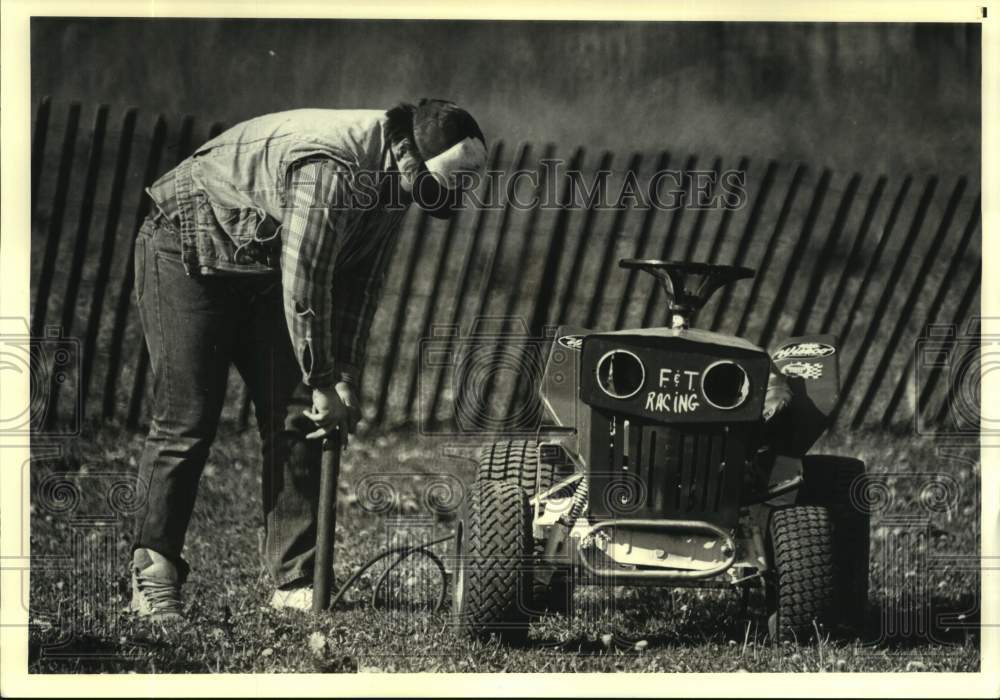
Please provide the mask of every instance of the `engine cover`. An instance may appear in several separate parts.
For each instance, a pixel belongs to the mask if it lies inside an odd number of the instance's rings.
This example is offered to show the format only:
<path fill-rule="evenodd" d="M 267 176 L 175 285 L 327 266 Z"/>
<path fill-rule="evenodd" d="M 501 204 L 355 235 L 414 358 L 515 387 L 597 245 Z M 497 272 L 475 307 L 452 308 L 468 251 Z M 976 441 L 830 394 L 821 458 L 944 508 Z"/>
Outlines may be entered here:
<path fill-rule="evenodd" d="M 759 421 L 768 382 L 770 359 L 763 350 L 741 339 L 697 330 L 650 329 L 646 331 L 632 331 L 588 335 L 582 338 L 582 357 L 580 365 L 580 398 L 586 404 L 620 414 L 666 423 L 690 423 Z"/>

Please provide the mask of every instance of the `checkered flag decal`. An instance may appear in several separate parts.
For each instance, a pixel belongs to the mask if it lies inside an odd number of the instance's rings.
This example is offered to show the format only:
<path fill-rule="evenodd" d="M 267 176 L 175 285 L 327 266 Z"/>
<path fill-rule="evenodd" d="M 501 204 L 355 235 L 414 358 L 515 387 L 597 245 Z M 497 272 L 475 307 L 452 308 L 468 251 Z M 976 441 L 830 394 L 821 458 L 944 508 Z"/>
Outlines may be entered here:
<path fill-rule="evenodd" d="M 813 363 L 805 362 L 793 362 L 784 366 L 781 371 L 787 376 L 799 377 L 805 379 L 819 379 L 823 373 L 823 364 L 818 362 Z"/>

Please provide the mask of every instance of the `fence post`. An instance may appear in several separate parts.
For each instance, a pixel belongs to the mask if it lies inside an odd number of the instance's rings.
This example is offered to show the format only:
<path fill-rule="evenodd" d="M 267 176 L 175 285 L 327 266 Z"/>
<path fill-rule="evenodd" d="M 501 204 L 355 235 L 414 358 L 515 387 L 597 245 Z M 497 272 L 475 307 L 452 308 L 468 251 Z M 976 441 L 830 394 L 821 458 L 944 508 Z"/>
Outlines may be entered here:
<path fill-rule="evenodd" d="M 420 332 L 417 337 L 418 347 L 420 342 L 429 336 L 437 310 L 439 297 L 446 273 L 448 263 L 458 228 L 458 222 L 462 218 L 460 211 L 448 220 L 441 254 L 438 257 L 435 269 L 432 273 L 432 288 L 425 307 Z M 413 422 L 413 412 L 419 388 L 420 362 L 419 352 L 414 358 L 410 369 L 404 414 L 404 422 L 409 423 Z"/>
<path fill-rule="evenodd" d="M 121 283 L 115 309 L 111 341 L 109 345 L 109 357 L 104 387 L 102 414 L 105 419 L 112 419 L 115 413 L 116 395 L 116 388 L 118 384 L 126 321 L 131 301 L 131 293 L 134 282 L 134 266 L 130 263 L 134 255 L 136 234 L 139 226 L 149 210 L 148 196 L 141 193 L 133 227 L 128 233 L 129 242 L 125 274 Z M 166 136 L 166 125 L 163 116 L 158 116 L 154 126 L 152 141 L 141 185 L 143 189 L 152 182 L 156 175 Z"/>
<path fill-rule="evenodd" d="M 814 195 L 798 236 L 788 260 L 784 266 L 784 272 L 778 289 L 769 310 L 764 327 L 761 333 L 759 345 L 766 348 L 771 342 L 784 308 L 784 302 L 788 299 L 792 284 L 800 265 L 820 211 L 824 202 L 831 177 L 829 169 L 824 169 L 814 191 Z"/>
<path fill-rule="evenodd" d="M 740 266 L 744 264 L 752 242 L 755 237 L 761 216 L 775 179 L 778 167 L 774 160 L 768 162 L 762 182 L 737 247 L 732 264 Z M 708 327 L 715 332 L 719 329 L 734 292 L 734 285 L 730 285 L 723 288 L 711 322 Z M 757 268 L 757 278 L 761 277 L 760 272 Z M 756 278 L 752 284 L 758 284 Z"/>
<path fill-rule="evenodd" d="M 515 277 L 505 307 L 504 318 L 512 317 L 520 299 L 526 265 L 520 264 L 515 267 Z M 523 228 L 521 251 L 516 259 L 522 261 L 526 259 L 537 224 L 539 207 L 530 208 L 528 220 Z M 539 201 L 541 201 L 546 184 L 541 165 L 547 162 L 553 161 L 555 154 L 555 145 L 550 143 L 546 145 L 540 160 L 538 191 Z"/>
<path fill-rule="evenodd" d="M 766 244 L 762 258 L 756 267 L 756 274 L 749 294 L 745 302 L 742 314 L 735 335 L 742 337 L 746 334 L 750 316 L 755 306 L 772 259 L 793 205 L 799 188 L 806 172 L 805 166 L 799 165 L 794 172 L 772 233 Z M 726 289 L 733 289 L 732 285 Z"/>
<path fill-rule="evenodd" d="M 52 211 L 45 243 L 44 255 L 36 293 L 31 328 L 31 337 L 41 337 L 44 329 L 50 293 L 61 236 L 75 152 L 77 132 L 81 108 L 77 101 L 70 104 L 63 141 Z"/>
<path fill-rule="evenodd" d="M 949 265 L 926 313 L 924 322 L 918 328 L 918 333 L 922 333 L 929 325 L 933 324 L 951 287 L 950 282 L 958 278 L 960 264 L 978 227 L 981 202 L 981 197 L 976 197 L 961 239 L 949 261 Z M 892 418 L 910 380 L 914 362 L 917 358 L 915 350 L 908 354 L 906 364 L 881 418 L 880 423 L 883 428 L 887 427 L 892 423 Z M 925 406 L 926 400 L 925 392 L 921 389 L 915 411 L 915 417 L 919 416 Z M 931 373 L 939 373 L 939 366 L 935 366 Z"/>
<path fill-rule="evenodd" d="M 60 322 L 64 336 L 73 336 L 73 322 L 76 315 L 76 303 L 85 260 L 85 255 L 93 211 L 93 202 L 96 190 L 102 156 L 108 110 L 107 105 L 101 105 L 96 111 L 89 152 L 81 204 L 72 256 L 70 263 Z M 63 383 L 57 380 L 58 374 L 53 373 L 50 380 L 48 409 L 45 417 L 46 428 L 52 428 L 57 418 L 60 389 Z M 82 400 L 75 409 L 82 413 Z M 78 414 L 77 419 L 82 420 L 83 416 Z"/>
<path fill-rule="evenodd" d="M 954 317 L 956 326 L 966 319 L 976 297 L 981 285 L 981 267 L 977 267 L 972 274 L 961 299 Z M 949 388 L 935 416 L 933 423 L 939 425 L 943 423 L 945 419 L 945 415 L 950 406 L 951 400 L 951 388 Z"/>
<path fill-rule="evenodd" d="M 518 263 L 515 267 L 515 276 L 508 295 L 503 316 L 505 324 L 509 322 L 514 315 L 521 297 L 521 290 L 524 285 L 524 277 L 527 265 Z M 520 252 L 515 259 L 523 262 L 529 254 L 532 239 L 537 225 L 539 205 L 530 209 L 527 222 L 523 228 L 521 247 Z M 539 174 L 537 196 L 542 201 L 547 183 L 544 170 L 544 164 L 553 161 L 556 153 L 554 144 L 548 143 L 543 150 L 538 169 Z M 485 398 L 492 396 L 496 388 L 497 373 L 493 371 L 488 374 L 484 391 L 480 395 Z M 508 403 L 512 407 L 515 401 L 516 385 L 509 387 Z M 479 406 L 472 409 L 478 412 L 477 415 L 484 415 L 484 411 L 489 409 L 485 406 Z M 509 414 L 505 411 L 504 416 Z"/>
<path fill-rule="evenodd" d="M 861 282 L 845 318 L 844 323 L 837 337 L 845 341 L 864 300 L 868 287 L 874 277 L 884 250 L 895 228 L 896 223 L 912 182 L 912 177 L 906 176 L 895 198 L 875 249 L 870 258 Z M 850 385 L 845 381 L 841 381 L 842 389 L 839 400 L 831 414 L 831 424 L 836 424 L 839 413 L 849 397 Z"/>
<path fill-rule="evenodd" d="M 383 365 L 383 369 L 380 379 L 380 385 L 376 398 L 376 410 L 373 423 L 380 426 L 384 424 L 388 405 L 388 393 L 397 361 L 402 338 L 405 328 L 406 310 L 418 263 L 422 255 L 429 216 L 426 211 L 420 209 L 414 231 L 413 246 L 406 260 L 407 266 L 399 290 L 399 296 L 390 334 L 389 351 Z"/>
<path fill-rule="evenodd" d="M 603 200 L 607 182 L 601 177 L 601 173 L 610 171 L 613 161 L 613 154 L 606 150 L 602 155 L 597 166 L 597 178 L 595 185 L 594 194 L 597 198 L 597 206 L 588 206 L 585 211 L 584 220 L 579 230 L 578 239 L 561 297 L 556 306 L 555 321 L 561 323 L 567 322 L 573 317 L 570 310 L 584 261 L 592 253 L 589 249 L 589 243 L 593 233 L 594 223 Z"/>
<path fill-rule="evenodd" d="M 718 261 L 722 246 L 726 236 L 732 217 L 733 207 L 725 206 L 710 247 L 707 258 L 707 262 L 714 263 Z M 749 167 L 749 160 L 745 157 L 741 157 L 736 168 L 737 172 L 746 173 Z"/>
<path fill-rule="evenodd" d="M 961 177 L 956 184 L 936 232 L 925 253 L 902 306 L 903 312 L 895 319 L 888 343 L 883 346 L 882 354 L 851 424 L 852 429 L 859 427 L 874 401 L 893 356 L 897 351 L 909 318 L 907 310 L 914 308 L 917 299 L 923 289 L 931 268 L 937 260 L 940 249 L 949 231 L 956 210 L 966 187 L 965 177 Z M 909 254 L 912 250 L 916 241 L 915 236 L 898 259 L 893 271 L 898 273 L 887 285 L 888 290 L 895 290 Z M 882 316 L 888 308 L 888 300 L 893 296 L 891 292 L 884 294 L 878 309 L 879 314 L 872 320 L 872 326 L 882 326 Z"/>
<path fill-rule="evenodd" d="M 473 319 L 484 317 L 489 301 L 490 294 L 495 279 L 497 266 L 502 257 L 504 244 L 510 227 L 510 203 L 511 195 L 508 182 L 508 189 L 505 193 L 503 208 L 493 248 L 487 262 L 479 291 L 478 298 Z M 522 142 L 517 149 L 517 154 L 514 159 L 513 172 L 519 172 L 524 168 L 531 149 L 530 144 Z"/>
<path fill-rule="evenodd" d="M 651 201 L 642 221 L 634 250 L 633 257 L 642 258 L 649 241 L 658 209 L 652 205 L 652 201 L 655 197 L 653 190 L 653 181 L 651 177 L 649 197 Z M 627 318 L 629 306 L 638 280 L 638 270 L 628 270 L 626 274 L 626 281 L 620 299 L 614 325 L 615 330 L 623 328 Z M 659 173 L 664 172 L 670 164 L 670 153 L 663 150 L 659 155 L 654 169 L 653 178 Z"/>
<path fill-rule="evenodd" d="M 76 316 L 76 303 L 85 260 L 86 251 L 93 214 L 95 194 L 100 173 L 107 119 L 109 109 L 107 105 L 101 105 L 96 112 L 84 182 L 81 207 L 79 214 L 73 252 L 62 310 L 61 324 L 66 334 L 71 334 L 73 321 Z"/>
<path fill-rule="evenodd" d="M 48 132 L 51 104 L 50 96 L 43 96 L 40 101 L 36 113 L 32 144 L 31 169 L 31 192 L 30 215 L 32 221 L 34 221 L 37 208 L 39 187 L 44 166 L 44 155 Z"/>
<path fill-rule="evenodd" d="M 849 309 L 838 337 L 846 338 L 853 325 L 859 311 L 868 287 L 872 282 L 881 259 L 882 254 L 895 228 L 896 223 L 912 182 L 912 176 L 907 176 L 904 180 L 890 210 L 887 220 L 882 229 L 882 234 L 870 259 L 861 282 Z"/>
<path fill-rule="evenodd" d="M 870 197 L 860 225 L 849 253 L 843 267 L 836 287 L 830 298 L 830 302 L 820 328 L 820 333 L 829 333 L 838 308 L 839 308 L 846 289 L 847 283 L 860 257 L 861 251 L 875 214 L 878 209 L 886 184 L 886 176 L 880 176 Z"/>
<path fill-rule="evenodd" d="M 705 218 L 710 207 L 708 206 L 698 206 L 694 223 L 688 235 L 688 239 L 682 259 L 684 261 L 693 261 L 693 257 L 698 245 L 700 235 L 704 225 Z M 712 163 L 710 171 L 714 176 L 708 184 L 707 191 L 710 201 L 717 185 L 720 169 L 721 171 L 721 158 L 716 158 Z M 664 312 L 665 319 L 668 312 Z"/>
<path fill-rule="evenodd" d="M 471 278 L 471 273 L 480 242 L 484 235 L 485 221 L 492 190 L 492 179 L 487 179 L 484 188 L 484 205 L 476 213 L 476 218 L 471 230 L 471 239 L 463 260 L 451 316 L 448 325 L 458 333 L 465 299 Z M 430 425 L 437 425 L 437 414 L 440 396 L 444 388 L 445 367 L 441 367 L 436 372 L 434 386 L 430 399 L 430 405 L 425 414 Z M 497 141 L 494 145 L 489 161 L 487 172 L 496 170 L 501 162 L 503 150 L 503 141 Z M 448 352 L 454 353 L 458 337 L 448 336 Z"/>
<path fill-rule="evenodd" d="M 529 331 L 533 337 L 540 337 L 549 317 L 549 313 L 555 299 L 561 256 L 565 249 L 570 214 L 574 204 L 568 200 L 572 189 L 570 172 L 578 172 L 581 168 L 585 150 L 581 147 L 576 150 L 571 158 L 563 186 L 562 195 L 558 201 L 559 209 L 550 239 L 538 285 L 538 290 L 532 310 L 529 323 Z"/>
<path fill-rule="evenodd" d="M 546 253 L 528 326 L 529 337 L 537 341 L 542 338 L 545 326 L 548 322 L 550 310 L 554 303 L 562 250 L 564 250 L 572 204 L 569 200 L 572 185 L 570 173 L 580 171 L 585 152 L 583 148 L 578 147 L 571 159 L 563 185 L 562 196 L 558 198 L 559 209 Z M 510 395 L 505 415 L 509 418 L 514 412 L 522 395 L 539 379 L 532 375 L 531 369 L 537 366 L 540 351 L 534 344 L 530 343 L 518 353 L 519 360 L 518 364 L 523 370 L 519 375 Z"/>
<path fill-rule="evenodd" d="M 499 263 L 502 258 L 504 245 L 510 228 L 511 212 L 511 199 L 517 195 L 511 189 L 511 182 L 508 182 L 504 195 L 503 208 L 498 226 L 493 248 L 486 264 L 479 290 L 475 311 L 472 317 L 473 321 L 477 322 L 485 316 Z M 524 168 L 531 150 L 530 144 L 523 142 L 519 146 L 514 160 L 513 171 L 520 172 Z M 467 405 L 469 387 L 463 377 L 459 379 L 456 389 L 457 394 L 454 400 L 455 405 Z M 483 406 L 475 406 L 472 411 L 483 411 Z"/>
<path fill-rule="evenodd" d="M 797 317 L 793 326 L 792 336 L 798 336 L 805 333 L 812 315 L 812 311 L 818 297 L 825 275 L 827 261 L 831 260 L 842 232 L 850 213 L 861 179 L 860 175 L 855 174 L 850 179 L 842 197 L 824 244 L 816 261 Z"/>
<path fill-rule="evenodd" d="M 611 225 L 607 233 L 605 246 L 602 254 L 598 261 L 598 273 L 593 286 L 593 293 L 587 311 L 587 315 L 583 324 L 585 328 L 594 328 L 598 321 L 605 296 L 605 289 L 616 262 L 615 255 L 618 237 L 623 229 L 627 213 L 631 209 L 623 203 L 625 192 L 624 186 L 616 203 L 617 208 Z M 630 176 L 637 182 L 642 160 L 641 153 L 634 153 L 627 165 L 625 171 L 626 182 Z"/>
<path fill-rule="evenodd" d="M 673 251 L 681 221 L 687 204 L 687 195 L 690 185 L 690 173 L 697 165 L 697 156 L 690 155 L 684 165 L 682 172 L 682 183 L 684 198 L 678 207 L 674 209 L 668 229 L 663 241 L 661 254 L 657 257 L 662 260 L 671 260 Z M 661 309 L 665 312 L 665 304 L 659 299 L 662 291 L 659 285 L 654 285 L 647 299 L 645 310 L 641 322 L 641 327 L 650 327 Z"/>
<path fill-rule="evenodd" d="M 881 294 L 879 298 L 875 311 L 869 319 L 864 337 L 853 358 L 845 379 L 842 383 L 841 399 L 831 415 L 831 423 L 835 423 L 845 405 L 845 397 L 849 397 L 876 333 L 880 331 L 880 325 L 891 298 L 890 294 Z M 923 223 L 929 205 L 937 185 L 937 178 L 931 177 L 927 183 L 918 205 L 902 248 L 903 253 L 899 255 L 890 273 L 886 288 L 891 289 L 896 285 L 908 259 L 906 253 L 912 249 Z M 863 416 L 863 412 L 855 412 L 855 419 Z M 845 333 L 840 337 L 846 337 Z"/>
<path fill-rule="evenodd" d="M 708 251 L 704 260 L 711 264 L 717 263 L 720 255 L 723 243 L 731 221 L 734 209 L 723 202 L 722 213 L 711 242 Z M 709 308 L 719 304 L 718 296 L 713 296 L 692 319 L 697 326 L 699 317 L 709 318 Z M 741 157 L 736 168 L 736 172 L 747 173 L 749 162 L 746 157 Z M 721 162 L 717 160 L 715 169 L 718 174 L 718 178 L 721 179 L 723 172 L 721 168 Z"/>
<path fill-rule="evenodd" d="M 80 395 L 81 409 L 85 414 L 96 349 L 96 343 L 103 315 L 103 304 L 109 280 L 114 250 L 115 237 L 121 211 L 125 180 L 127 176 L 137 112 L 136 108 L 130 108 L 124 115 L 108 203 L 108 212 L 104 227 L 100 253 L 94 286 L 94 292 L 83 345 Z"/>

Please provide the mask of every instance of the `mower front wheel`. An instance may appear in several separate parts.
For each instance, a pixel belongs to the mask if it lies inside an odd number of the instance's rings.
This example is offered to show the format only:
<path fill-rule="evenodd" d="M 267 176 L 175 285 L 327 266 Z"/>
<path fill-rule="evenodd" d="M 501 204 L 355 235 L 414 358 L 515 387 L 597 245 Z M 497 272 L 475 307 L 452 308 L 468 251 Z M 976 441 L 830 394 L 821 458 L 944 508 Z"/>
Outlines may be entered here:
<path fill-rule="evenodd" d="M 541 459 L 539 443 L 532 440 L 497 441 L 482 448 L 479 461 L 479 479 L 485 481 L 500 481 L 518 484 L 529 498 L 553 485 L 555 477 L 555 466 Z M 532 605 L 537 611 L 556 615 L 572 615 L 572 604 L 575 588 L 572 568 L 566 565 L 557 565 L 548 583 L 544 582 L 532 571 Z M 545 540 L 534 541 L 533 553 L 535 566 L 541 565 L 546 545 Z"/>
<path fill-rule="evenodd" d="M 457 570 L 454 579 L 454 608 L 461 631 L 473 639 L 486 640 L 495 638 L 506 644 L 521 645 L 527 640 L 532 583 L 530 566 L 533 546 L 531 527 L 531 510 L 527 496 L 516 482 L 479 479 L 472 487 L 456 531 Z"/>
<path fill-rule="evenodd" d="M 801 642 L 806 641 L 829 622 L 835 587 L 833 529 L 829 510 L 822 506 L 790 506 L 776 509 L 771 515 L 768 542 L 773 573 L 767 584 L 767 593 L 769 613 L 768 626 L 772 639 L 792 639 Z"/>

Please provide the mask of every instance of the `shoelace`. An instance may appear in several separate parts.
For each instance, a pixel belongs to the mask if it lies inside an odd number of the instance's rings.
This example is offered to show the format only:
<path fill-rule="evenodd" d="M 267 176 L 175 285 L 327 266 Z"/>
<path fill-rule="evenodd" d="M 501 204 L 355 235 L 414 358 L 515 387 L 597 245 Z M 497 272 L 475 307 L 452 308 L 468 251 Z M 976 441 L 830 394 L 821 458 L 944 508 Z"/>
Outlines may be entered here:
<path fill-rule="evenodd" d="M 163 579 L 146 577 L 141 573 L 137 573 L 136 578 L 140 591 L 147 599 L 156 612 L 175 612 L 180 613 L 182 609 L 179 587 L 167 580 Z"/>

